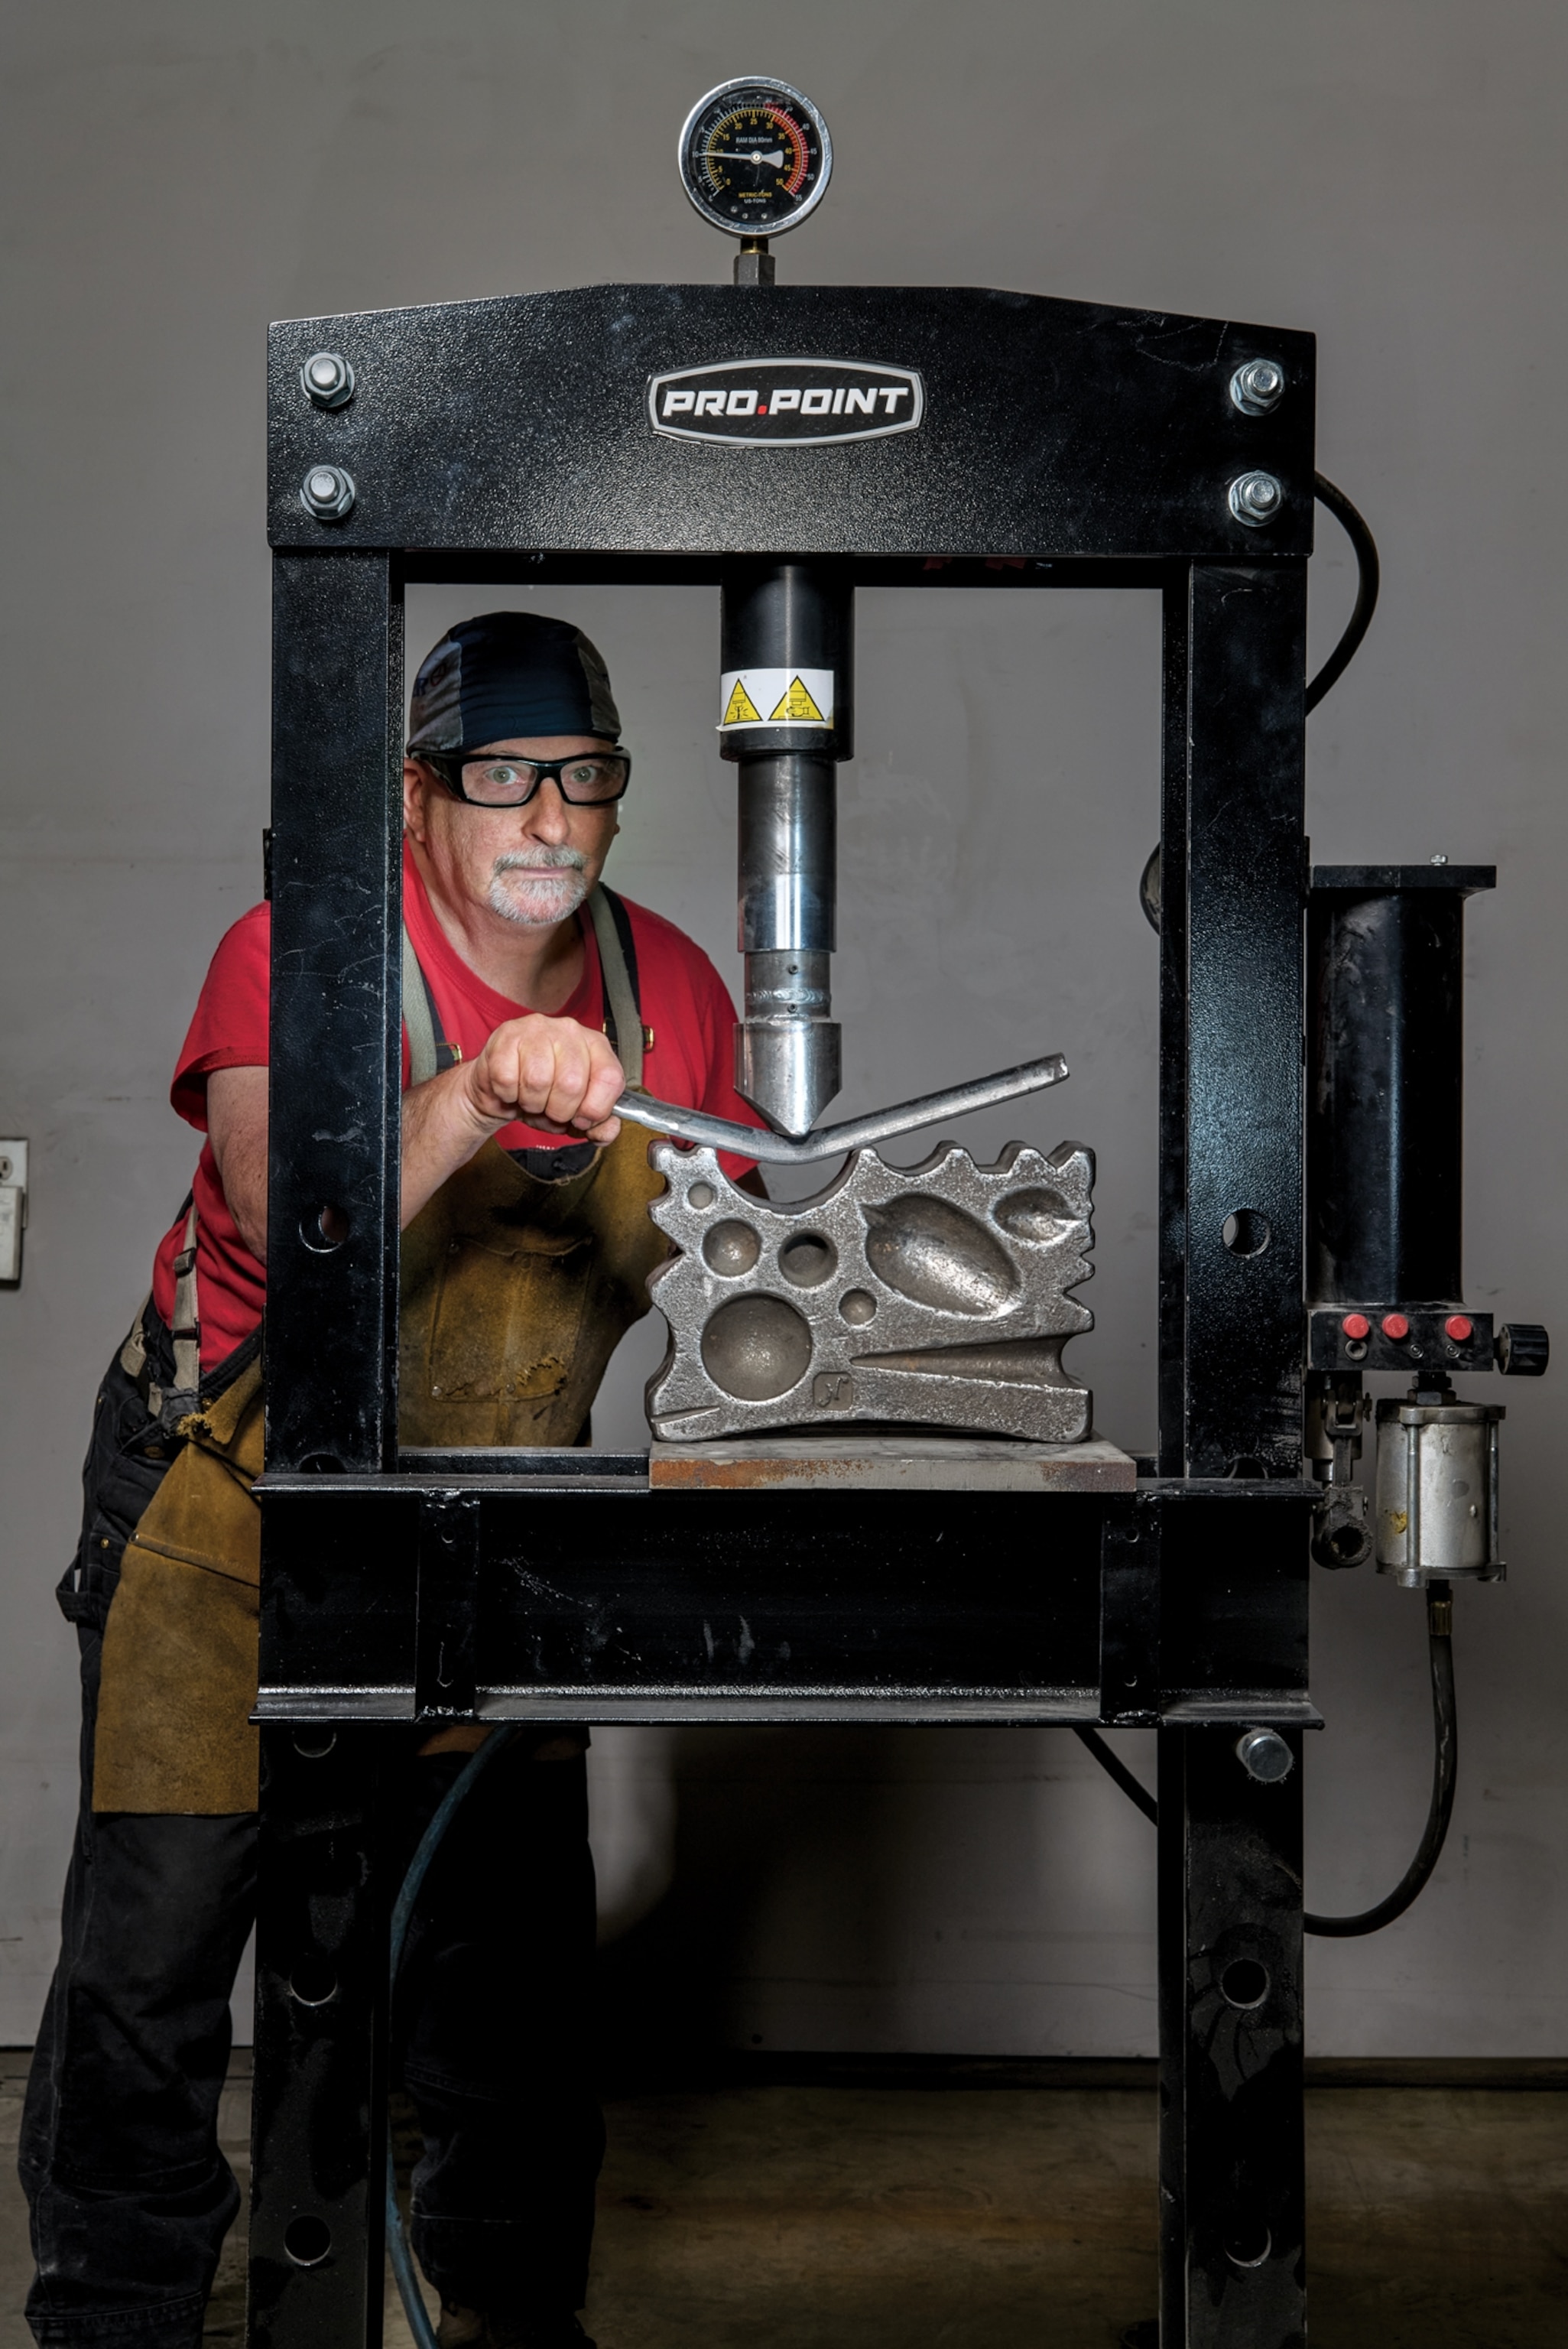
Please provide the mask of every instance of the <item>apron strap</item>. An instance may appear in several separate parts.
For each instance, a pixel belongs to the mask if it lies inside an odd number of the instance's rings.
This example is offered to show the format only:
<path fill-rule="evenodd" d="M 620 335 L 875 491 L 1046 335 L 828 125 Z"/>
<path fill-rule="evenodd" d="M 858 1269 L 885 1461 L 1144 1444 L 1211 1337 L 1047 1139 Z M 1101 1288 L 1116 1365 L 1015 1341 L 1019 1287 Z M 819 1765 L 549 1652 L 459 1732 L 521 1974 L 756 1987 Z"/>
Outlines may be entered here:
<path fill-rule="evenodd" d="M 462 1055 L 444 1036 L 432 989 L 419 963 L 406 925 L 402 926 L 402 1012 L 410 1044 L 410 1084 L 417 1085 L 456 1064 Z"/>
<path fill-rule="evenodd" d="M 642 1023 L 631 924 L 623 902 L 613 893 L 598 884 L 586 901 L 598 947 L 606 1010 L 605 1030 L 620 1058 L 629 1088 L 637 1088 L 642 1082 L 644 1050 L 652 1046 L 653 1037 Z"/>
<path fill-rule="evenodd" d="M 120 1367 L 133 1382 L 140 1378 L 146 1364 L 147 1351 L 145 1330 L 146 1313 L 152 1300 L 150 1291 L 139 1309 L 119 1355 Z"/>
<path fill-rule="evenodd" d="M 200 1331 L 196 1266 L 198 1250 L 197 1214 L 193 1196 L 189 1205 L 181 1248 L 173 1258 L 175 1284 L 171 1329 L 176 1390 L 182 1395 L 196 1395 L 201 1384 Z"/>

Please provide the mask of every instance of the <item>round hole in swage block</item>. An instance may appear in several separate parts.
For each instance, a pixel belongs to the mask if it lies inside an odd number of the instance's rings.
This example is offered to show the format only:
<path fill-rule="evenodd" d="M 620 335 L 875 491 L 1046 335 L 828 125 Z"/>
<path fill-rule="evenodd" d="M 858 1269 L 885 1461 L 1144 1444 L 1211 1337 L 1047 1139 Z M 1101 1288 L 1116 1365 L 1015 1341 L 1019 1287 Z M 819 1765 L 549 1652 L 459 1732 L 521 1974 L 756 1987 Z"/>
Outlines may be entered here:
<path fill-rule="evenodd" d="M 705 1261 L 712 1270 L 727 1278 L 740 1278 L 755 1266 L 760 1255 L 760 1242 L 757 1232 L 748 1225 L 738 1219 L 727 1219 L 711 1227 L 704 1238 L 702 1251 Z"/>
<path fill-rule="evenodd" d="M 293 1740 L 295 1751 L 304 1758 L 317 1759 L 324 1758 L 334 1750 L 336 1741 L 336 1731 L 329 1728 L 302 1727 L 294 1729 Z"/>
<path fill-rule="evenodd" d="M 779 1264 L 781 1274 L 793 1286 L 799 1288 L 816 1288 L 830 1278 L 837 1268 L 837 1255 L 830 1243 L 820 1235 L 801 1234 L 790 1237 L 779 1250 Z"/>
<path fill-rule="evenodd" d="M 712 1314 L 701 1335 L 701 1360 L 709 1378 L 724 1392 L 742 1401 L 770 1401 L 787 1393 L 809 1370 L 812 1349 L 810 1329 L 800 1313 L 784 1299 L 762 1293 L 738 1296 Z"/>

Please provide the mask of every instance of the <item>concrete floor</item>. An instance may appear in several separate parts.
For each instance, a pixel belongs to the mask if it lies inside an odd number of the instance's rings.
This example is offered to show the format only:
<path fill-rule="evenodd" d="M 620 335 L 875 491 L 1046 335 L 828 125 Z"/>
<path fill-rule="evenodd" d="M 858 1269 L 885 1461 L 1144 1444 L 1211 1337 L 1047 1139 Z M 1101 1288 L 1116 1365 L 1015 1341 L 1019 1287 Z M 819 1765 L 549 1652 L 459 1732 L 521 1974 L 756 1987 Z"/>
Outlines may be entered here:
<path fill-rule="evenodd" d="M 622 2098 L 613 2103 L 589 2324 L 603 2349 L 907 2348 L 913 2343 L 969 2349 L 1113 2349 L 1120 2325 L 1154 2308 L 1153 2095 L 1135 2067 L 1101 2067 L 1138 2085 L 1015 2088 L 775 2085 Z M 1568 2092 L 1491 2086 L 1315 2085 L 1307 2095 L 1313 2349 L 1550 2349 L 1568 2341 Z M 8 2158 L 0 2182 L 0 2344 L 24 2349 L 26 2215 L 10 2166 L 26 2057 L 0 2054 L 0 2129 Z M 242 2244 L 239 2229 L 226 2248 L 206 2340 L 237 2345 L 242 2339 Z M 240 2066 L 222 2115 L 225 2148 L 243 2177 L 248 2095 Z M 391 2293 L 385 2349 L 410 2349 L 407 2331 Z M 1367 2080 L 1367 2071 L 1323 2065 L 1318 2076 Z"/>

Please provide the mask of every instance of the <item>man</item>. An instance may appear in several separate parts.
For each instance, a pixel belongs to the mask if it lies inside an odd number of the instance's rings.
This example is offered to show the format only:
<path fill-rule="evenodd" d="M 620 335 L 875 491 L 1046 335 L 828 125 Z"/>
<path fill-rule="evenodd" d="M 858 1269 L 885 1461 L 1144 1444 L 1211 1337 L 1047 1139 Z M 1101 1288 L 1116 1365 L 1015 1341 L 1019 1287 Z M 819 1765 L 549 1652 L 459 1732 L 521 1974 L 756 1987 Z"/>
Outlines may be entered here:
<path fill-rule="evenodd" d="M 268 907 L 255 907 L 217 951 L 173 1080 L 174 1107 L 206 1136 L 191 1197 L 157 1252 L 151 1297 L 104 1381 L 86 1469 L 83 1535 L 59 1598 L 81 1640 L 83 1802 L 63 1907 L 62 1946 L 29 2081 L 21 2156 L 38 2271 L 26 2312 L 37 2342 L 67 2349 L 196 2349 L 221 2242 L 240 2199 L 214 2131 L 229 2044 L 229 1995 L 253 1913 L 257 1739 L 246 1718 L 254 1701 L 261 1340 L 266 1240 Z M 648 1220 L 647 1137 L 611 1113 L 630 1075 L 658 1096 L 755 1123 L 729 1083 L 733 1005 L 707 958 L 672 925 L 599 887 L 631 769 L 603 662 L 580 630 L 535 615 L 498 612 L 451 629 L 418 673 L 405 772 L 401 1433 L 406 1444 L 569 1444 L 584 1441 L 593 1393 L 665 1246 Z M 582 1731 L 518 1737 L 480 1776 L 436 1858 L 409 1940 L 395 2037 L 426 2141 L 414 2182 L 414 2245 L 442 2301 L 442 2349 L 556 2349 L 578 2342 L 602 2132 L 583 2054 L 593 1906 Z M 391 1765 L 408 1849 L 484 1732 L 462 1727 L 401 1744 Z"/>

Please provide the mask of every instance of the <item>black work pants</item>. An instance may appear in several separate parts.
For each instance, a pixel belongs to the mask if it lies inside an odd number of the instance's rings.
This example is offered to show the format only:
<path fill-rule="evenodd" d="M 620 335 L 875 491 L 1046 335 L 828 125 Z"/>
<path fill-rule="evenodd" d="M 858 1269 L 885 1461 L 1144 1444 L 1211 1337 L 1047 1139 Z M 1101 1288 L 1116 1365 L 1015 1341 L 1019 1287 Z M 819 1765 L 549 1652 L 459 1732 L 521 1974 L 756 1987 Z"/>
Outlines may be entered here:
<path fill-rule="evenodd" d="M 63 1905 L 62 1944 L 29 2078 L 19 2158 L 38 2270 L 26 2311 L 36 2341 L 59 2349 L 196 2349 L 222 2240 L 238 2209 L 238 2188 L 216 2141 L 217 2109 L 230 2048 L 229 1997 L 255 1909 L 255 1817 L 94 1814 L 90 1797 L 101 1632 L 82 1624 L 82 1800 Z M 481 1771 L 432 1865 L 408 1935 L 396 2033 L 397 2062 L 423 2123 L 426 2152 L 415 2173 L 415 2250 L 445 2299 L 549 2318 L 583 2303 L 603 2135 L 587 2054 L 594 1902 L 583 1759 L 534 1759 L 537 1733 L 520 1738 Z M 386 1796 L 408 1854 L 466 1756 L 417 1756 L 413 1733 L 389 1728 Z"/>

